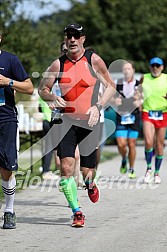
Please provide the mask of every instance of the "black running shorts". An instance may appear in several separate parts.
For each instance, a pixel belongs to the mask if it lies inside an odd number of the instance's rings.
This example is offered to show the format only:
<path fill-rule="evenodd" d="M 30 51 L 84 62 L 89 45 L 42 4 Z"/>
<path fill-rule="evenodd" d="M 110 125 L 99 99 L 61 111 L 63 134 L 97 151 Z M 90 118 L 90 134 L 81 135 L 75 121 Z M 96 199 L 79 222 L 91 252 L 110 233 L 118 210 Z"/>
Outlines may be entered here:
<path fill-rule="evenodd" d="M 99 131 L 100 125 L 99 123 L 93 127 L 92 128 L 88 126 L 88 121 L 79 120 L 75 120 L 64 116 L 63 121 L 61 125 L 61 134 L 59 130 L 59 134 L 63 136 L 61 140 L 58 145 L 57 149 L 58 155 L 61 159 L 67 157 L 75 157 L 75 150 L 77 145 L 79 146 L 80 156 L 80 163 L 81 167 L 94 168 L 96 167 L 96 154 L 99 141 Z"/>

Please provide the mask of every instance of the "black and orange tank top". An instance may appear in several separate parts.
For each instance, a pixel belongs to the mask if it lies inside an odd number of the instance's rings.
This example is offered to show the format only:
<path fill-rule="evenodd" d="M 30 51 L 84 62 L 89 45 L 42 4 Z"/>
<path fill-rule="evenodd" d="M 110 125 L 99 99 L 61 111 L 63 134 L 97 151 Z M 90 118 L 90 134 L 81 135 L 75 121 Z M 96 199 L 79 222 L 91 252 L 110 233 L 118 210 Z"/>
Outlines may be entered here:
<path fill-rule="evenodd" d="M 60 62 L 60 73 L 58 78 L 58 82 L 60 87 L 62 96 L 67 103 L 67 107 L 63 111 L 63 113 L 69 113 L 68 117 L 69 116 L 75 118 L 84 119 L 88 119 L 86 113 L 91 106 L 95 105 L 98 100 L 98 95 L 100 83 L 95 73 L 92 68 L 91 61 L 91 57 L 93 52 L 86 50 L 82 57 L 78 61 L 72 62 L 65 54 L 59 58 Z"/>

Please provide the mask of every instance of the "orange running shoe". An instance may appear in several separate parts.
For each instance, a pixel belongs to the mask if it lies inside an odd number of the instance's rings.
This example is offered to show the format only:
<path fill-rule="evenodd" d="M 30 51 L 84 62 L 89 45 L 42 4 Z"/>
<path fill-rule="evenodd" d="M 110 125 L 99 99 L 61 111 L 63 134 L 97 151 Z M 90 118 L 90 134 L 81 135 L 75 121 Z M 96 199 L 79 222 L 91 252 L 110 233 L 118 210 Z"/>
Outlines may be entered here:
<path fill-rule="evenodd" d="M 79 211 L 75 213 L 73 217 L 73 220 L 72 227 L 84 227 L 85 226 L 84 219 L 85 217 L 82 212 Z"/>
<path fill-rule="evenodd" d="M 92 189 L 87 188 L 88 190 L 88 195 L 90 199 L 93 203 L 95 203 L 99 200 L 100 196 L 99 188 L 98 188 L 96 184 L 95 183 L 93 187 L 92 188 Z"/>

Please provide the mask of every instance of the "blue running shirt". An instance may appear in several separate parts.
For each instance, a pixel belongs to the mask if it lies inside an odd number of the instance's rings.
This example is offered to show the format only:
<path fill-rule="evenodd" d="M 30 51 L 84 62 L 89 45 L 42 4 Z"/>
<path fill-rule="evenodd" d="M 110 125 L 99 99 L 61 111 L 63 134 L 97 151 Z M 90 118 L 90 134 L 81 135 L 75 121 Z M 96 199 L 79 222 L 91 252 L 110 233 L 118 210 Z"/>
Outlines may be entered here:
<path fill-rule="evenodd" d="M 1 74 L 6 77 L 17 81 L 23 81 L 27 79 L 29 77 L 18 58 L 15 55 L 5 51 L 1 51 L 0 54 L 0 74 Z M 9 86 L 4 86 L 6 87 L 0 87 L 0 122 L 15 121 L 17 121 L 17 110 L 15 106 L 14 94 L 14 90 Z"/>

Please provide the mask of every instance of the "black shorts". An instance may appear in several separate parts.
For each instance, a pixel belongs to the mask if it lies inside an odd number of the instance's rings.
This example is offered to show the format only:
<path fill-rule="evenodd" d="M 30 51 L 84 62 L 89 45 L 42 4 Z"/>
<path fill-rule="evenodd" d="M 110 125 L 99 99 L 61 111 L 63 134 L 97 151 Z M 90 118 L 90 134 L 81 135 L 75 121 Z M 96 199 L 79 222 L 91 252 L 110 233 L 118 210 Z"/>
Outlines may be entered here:
<path fill-rule="evenodd" d="M 75 157 L 75 150 L 77 145 L 79 146 L 80 156 L 80 165 L 83 167 L 91 168 L 95 168 L 96 166 L 96 155 L 99 139 L 99 128 L 100 124 L 99 123 L 92 128 L 88 126 L 88 122 L 87 121 L 79 120 L 75 120 L 67 116 L 63 116 L 61 124 L 52 126 L 52 140 L 54 139 L 58 142 L 57 149 L 57 153 L 60 158 L 61 159 L 67 157 Z M 53 141 L 54 147 L 53 145 L 53 149 L 56 145 L 56 142 Z M 57 127 L 59 127 L 59 131 L 58 132 Z M 55 129 L 54 131 L 53 129 L 54 127 Z"/>
<path fill-rule="evenodd" d="M 0 167 L 8 170 L 13 171 L 18 169 L 17 152 L 16 140 L 17 138 L 17 122 L 0 122 Z"/>

